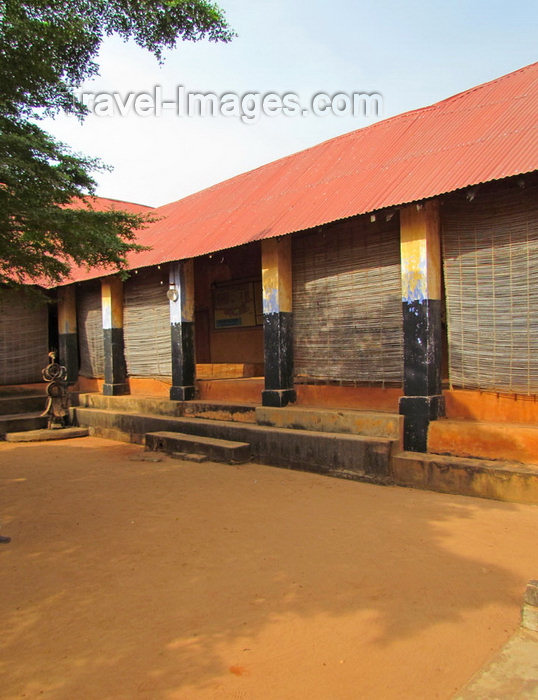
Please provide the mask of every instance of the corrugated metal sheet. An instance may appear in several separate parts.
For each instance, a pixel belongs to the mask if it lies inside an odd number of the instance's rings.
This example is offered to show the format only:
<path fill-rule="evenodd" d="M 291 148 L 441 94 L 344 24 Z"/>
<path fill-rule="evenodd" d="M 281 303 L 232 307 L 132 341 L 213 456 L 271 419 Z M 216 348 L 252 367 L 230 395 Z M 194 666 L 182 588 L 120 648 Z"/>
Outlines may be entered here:
<path fill-rule="evenodd" d="M 104 211 L 113 210 L 126 211 L 135 214 L 146 214 L 151 212 L 154 208 L 149 206 L 140 204 L 102 197 L 89 197 L 83 200 L 77 199 L 72 201 L 66 208 L 85 208 L 92 209 L 96 211 Z"/>
<path fill-rule="evenodd" d="M 152 214 L 160 218 L 140 233 L 140 243 L 151 246 L 151 250 L 130 256 L 129 263 L 133 268 L 193 257 L 253 241 L 291 233 L 360 214 L 435 196 L 467 186 L 538 170 L 538 62 L 531 65 L 430 106 L 394 117 L 336 138 L 238 176 L 178 201 L 153 210 Z M 73 279 L 88 279 L 104 272 L 77 270 Z"/>

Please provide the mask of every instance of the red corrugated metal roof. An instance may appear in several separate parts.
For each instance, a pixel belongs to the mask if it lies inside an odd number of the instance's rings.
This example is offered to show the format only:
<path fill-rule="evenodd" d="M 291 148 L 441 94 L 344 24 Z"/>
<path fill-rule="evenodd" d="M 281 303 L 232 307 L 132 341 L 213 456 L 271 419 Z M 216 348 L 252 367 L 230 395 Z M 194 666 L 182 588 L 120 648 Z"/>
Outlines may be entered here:
<path fill-rule="evenodd" d="M 83 200 L 77 199 L 72 200 L 67 206 L 67 208 L 90 208 L 97 211 L 119 210 L 134 214 L 151 214 L 156 208 L 145 205 L 113 199 L 93 196 L 88 197 Z M 106 267 L 98 266 L 88 269 L 84 266 L 79 266 L 73 263 L 71 270 L 70 281 L 75 281 L 91 279 L 110 274 L 110 272 Z M 44 287 L 51 286 L 46 281 L 33 279 L 33 282 Z"/>
<path fill-rule="evenodd" d="M 180 200 L 153 210 L 152 214 L 158 218 L 139 235 L 140 243 L 151 246 L 151 250 L 131 255 L 128 262 L 134 268 L 193 257 L 253 241 L 287 234 L 356 215 L 435 196 L 471 185 L 538 170 L 538 62 L 430 106 L 400 115 L 338 137 L 238 176 Z M 88 272 L 77 270 L 71 280 L 80 280 L 98 276 L 95 270 Z"/>
<path fill-rule="evenodd" d="M 91 196 L 93 197 L 87 197 L 83 200 L 79 199 L 72 200 L 67 206 L 67 208 L 90 208 L 96 211 L 119 210 L 135 214 L 145 214 L 153 211 L 154 207 L 125 201 L 101 197 Z"/>

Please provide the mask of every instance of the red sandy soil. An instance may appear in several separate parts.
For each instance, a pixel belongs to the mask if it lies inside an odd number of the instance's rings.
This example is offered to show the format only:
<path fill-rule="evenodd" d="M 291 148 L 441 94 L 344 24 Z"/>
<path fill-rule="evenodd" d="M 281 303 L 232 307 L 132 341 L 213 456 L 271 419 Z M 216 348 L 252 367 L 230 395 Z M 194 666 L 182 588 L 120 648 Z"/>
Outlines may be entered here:
<path fill-rule="evenodd" d="M 450 698 L 503 644 L 519 624 L 519 612 L 527 579 L 538 577 L 538 507 L 520 505 L 363 484 L 256 465 L 193 464 L 167 458 L 157 463 L 129 459 L 143 454 L 140 447 L 93 438 L 41 444 L 0 444 L 0 514 L 3 534 L 12 536 L 12 543 L 0 545 L 0 697 L 98 700 L 233 698 L 264 699 Z"/>

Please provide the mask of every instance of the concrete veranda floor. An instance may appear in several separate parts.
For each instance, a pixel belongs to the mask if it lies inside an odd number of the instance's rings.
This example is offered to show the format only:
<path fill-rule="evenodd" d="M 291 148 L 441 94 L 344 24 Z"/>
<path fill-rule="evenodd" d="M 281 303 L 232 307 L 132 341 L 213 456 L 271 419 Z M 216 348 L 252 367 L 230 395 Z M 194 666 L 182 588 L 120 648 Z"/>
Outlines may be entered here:
<path fill-rule="evenodd" d="M 9 545 L 0 545 L 0 697 L 4 700 L 19 698 L 92 699 L 263 698 L 275 699 L 448 698 L 459 691 L 480 668 L 497 653 L 517 628 L 526 581 L 538 577 L 538 506 L 528 506 L 356 483 L 251 464 L 238 466 L 185 463 L 168 458 L 156 463 L 135 459 L 143 453 L 140 447 L 94 438 L 38 444 L 0 444 L 0 532 L 13 538 Z"/>

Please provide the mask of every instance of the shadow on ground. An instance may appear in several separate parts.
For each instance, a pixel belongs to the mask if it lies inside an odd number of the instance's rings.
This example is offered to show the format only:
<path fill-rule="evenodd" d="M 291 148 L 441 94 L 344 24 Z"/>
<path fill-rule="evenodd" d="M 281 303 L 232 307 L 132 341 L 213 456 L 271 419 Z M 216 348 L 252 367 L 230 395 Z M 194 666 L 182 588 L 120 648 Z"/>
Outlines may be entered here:
<path fill-rule="evenodd" d="M 513 630 L 526 579 L 538 574 L 535 543 L 538 508 L 345 482 L 315 475 L 251 465 L 190 464 L 167 459 L 158 464 L 129 460 L 140 448 L 90 439 L 46 445 L 0 445 L 0 517 L 13 542 L 0 550 L 1 677 L 0 697 L 107 698 L 275 697 L 417 697 L 425 687 L 427 697 L 448 697 Z"/>

